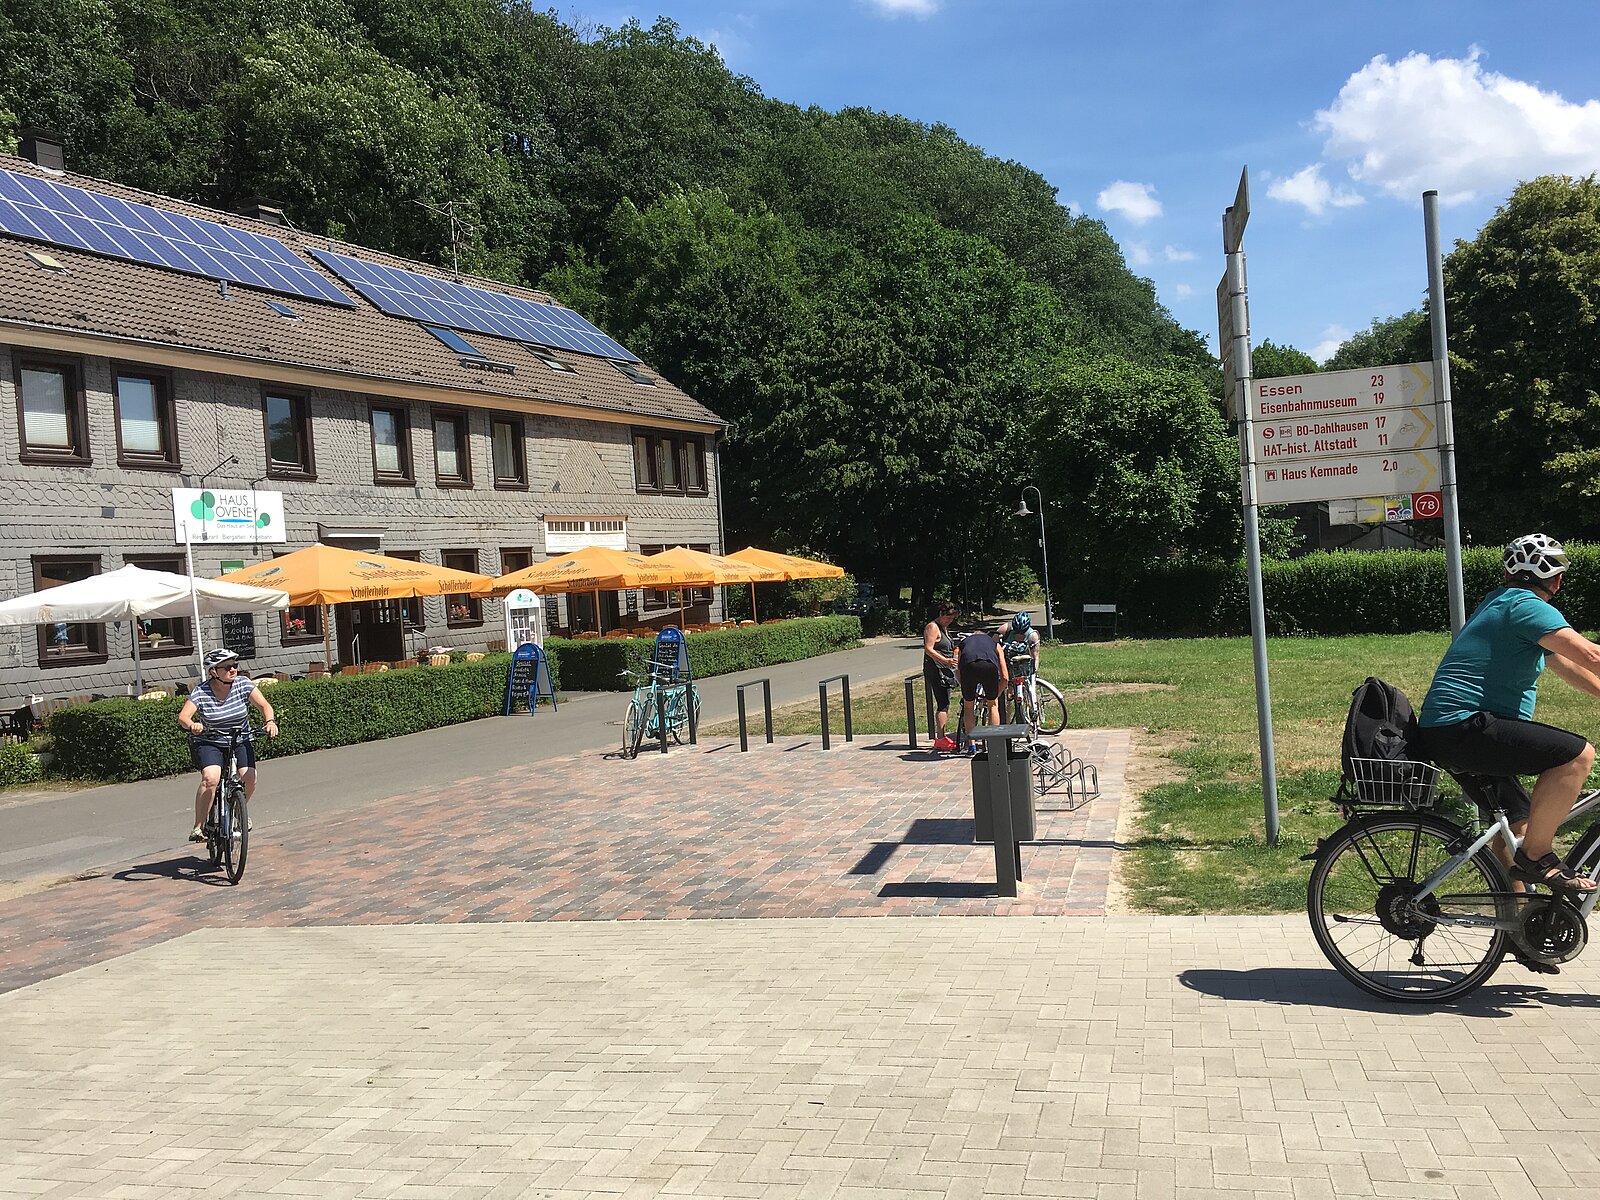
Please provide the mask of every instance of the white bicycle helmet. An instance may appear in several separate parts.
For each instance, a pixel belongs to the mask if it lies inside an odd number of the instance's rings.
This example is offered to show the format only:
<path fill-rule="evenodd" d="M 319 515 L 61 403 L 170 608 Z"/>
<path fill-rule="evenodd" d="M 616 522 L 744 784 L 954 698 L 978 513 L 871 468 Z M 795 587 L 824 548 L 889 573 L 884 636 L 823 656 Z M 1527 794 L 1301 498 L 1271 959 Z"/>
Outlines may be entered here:
<path fill-rule="evenodd" d="M 206 654 L 203 661 L 204 667 L 208 673 L 212 670 L 231 662 L 237 661 L 240 657 L 236 652 L 225 648 L 216 648 Z"/>
<path fill-rule="evenodd" d="M 1563 574 L 1569 565 L 1569 558 L 1561 544 L 1553 538 L 1543 533 L 1535 533 L 1516 538 L 1506 546 L 1503 556 L 1505 572 L 1516 580 L 1526 583 L 1546 582 Z"/>

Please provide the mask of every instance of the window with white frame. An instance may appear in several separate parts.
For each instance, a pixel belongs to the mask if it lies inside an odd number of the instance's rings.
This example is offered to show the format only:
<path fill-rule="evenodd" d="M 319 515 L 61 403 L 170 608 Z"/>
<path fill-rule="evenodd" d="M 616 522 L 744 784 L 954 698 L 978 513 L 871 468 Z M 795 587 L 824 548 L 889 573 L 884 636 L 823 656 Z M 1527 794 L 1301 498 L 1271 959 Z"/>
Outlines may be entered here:
<path fill-rule="evenodd" d="M 626 519 L 621 517 L 596 517 L 546 516 L 545 521 L 545 551 L 547 555 L 556 555 L 590 546 L 598 546 L 619 550 L 628 550 Z"/>

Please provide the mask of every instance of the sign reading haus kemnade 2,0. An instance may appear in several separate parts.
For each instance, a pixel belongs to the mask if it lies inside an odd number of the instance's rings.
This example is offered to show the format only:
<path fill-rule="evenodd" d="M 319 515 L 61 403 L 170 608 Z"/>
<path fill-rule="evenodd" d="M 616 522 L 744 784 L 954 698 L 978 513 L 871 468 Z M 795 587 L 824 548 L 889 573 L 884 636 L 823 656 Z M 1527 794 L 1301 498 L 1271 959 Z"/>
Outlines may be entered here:
<path fill-rule="evenodd" d="M 1263 504 L 1408 496 L 1415 515 L 1438 515 L 1435 492 L 1439 484 L 1438 434 L 1432 363 L 1418 363 L 1301 376 L 1251 380 L 1249 397 L 1257 498 Z"/>

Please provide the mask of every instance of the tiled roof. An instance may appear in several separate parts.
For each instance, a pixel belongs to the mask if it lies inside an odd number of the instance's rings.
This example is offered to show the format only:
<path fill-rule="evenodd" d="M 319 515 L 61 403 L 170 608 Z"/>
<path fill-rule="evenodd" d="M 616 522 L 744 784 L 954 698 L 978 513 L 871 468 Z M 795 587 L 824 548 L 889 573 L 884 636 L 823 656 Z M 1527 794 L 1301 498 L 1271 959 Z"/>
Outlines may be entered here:
<path fill-rule="evenodd" d="M 449 280 L 454 277 L 436 267 L 296 231 L 247 216 L 222 212 L 84 176 L 46 171 L 25 159 L 0 155 L 0 167 L 254 232 L 279 240 L 356 302 L 355 309 L 228 284 L 225 295 L 216 280 L 0 234 L 0 339 L 10 324 L 347 376 L 338 386 L 358 392 L 378 381 L 459 391 L 463 397 L 510 398 L 605 412 L 710 425 L 724 424 L 714 413 L 649 369 L 658 386 L 644 387 L 627 379 L 607 360 L 560 349 L 550 352 L 573 371 L 553 372 L 519 342 L 477 333 L 462 334 L 490 360 L 515 366 L 514 374 L 461 366 L 461 358 L 412 321 L 383 313 L 319 264 L 308 248 L 328 249 Z M 547 303 L 556 301 L 537 290 L 464 277 L 461 281 Z M 43 249 L 67 269 L 47 270 L 28 258 L 25 252 Z M 268 299 L 286 303 L 300 319 L 285 319 L 268 306 Z"/>

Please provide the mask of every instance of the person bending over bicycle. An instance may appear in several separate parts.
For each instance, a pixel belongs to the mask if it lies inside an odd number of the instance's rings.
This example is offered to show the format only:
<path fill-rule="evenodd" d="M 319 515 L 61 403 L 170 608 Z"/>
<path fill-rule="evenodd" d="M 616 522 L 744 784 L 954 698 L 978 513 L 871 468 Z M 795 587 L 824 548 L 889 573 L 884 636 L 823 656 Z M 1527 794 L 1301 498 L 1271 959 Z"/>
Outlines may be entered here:
<path fill-rule="evenodd" d="M 1578 798 L 1595 759 L 1595 748 L 1581 735 L 1532 721 L 1539 678 L 1546 664 L 1559 676 L 1588 695 L 1600 697 L 1600 647 L 1576 632 L 1551 602 L 1560 589 L 1570 560 L 1560 543 L 1543 533 L 1515 538 L 1503 551 L 1504 582 L 1489 593 L 1469 618 L 1439 664 L 1419 714 L 1422 753 L 1457 777 L 1472 799 L 1503 809 L 1524 843 L 1513 857 L 1502 846 L 1513 879 L 1578 896 L 1594 891 L 1595 882 L 1573 873 L 1553 852 L 1553 835 Z M 1515 776 L 1537 775 L 1531 798 Z"/>
<path fill-rule="evenodd" d="M 1000 724 L 999 707 L 1004 688 L 1009 684 L 1009 675 L 1004 656 L 994 638 L 984 632 L 971 632 L 961 640 L 957 653 L 957 670 L 962 693 L 962 730 L 964 735 L 970 736 L 976 722 L 975 698 L 978 687 L 983 687 L 986 709 L 986 724 Z M 969 750 L 976 754 L 976 743 L 970 743 Z"/>
<path fill-rule="evenodd" d="M 1027 611 L 1017 612 L 995 635 L 1005 655 L 1012 678 L 1023 673 L 1034 675 L 1038 674 L 1041 639 L 1038 631 L 1033 628 L 1031 616 Z M 1021 721 L 1021 715 L 1014 715 L 1014 719 Z M 1016 668 L 1026 663 L 1020 671 Z"/>
<path fill-rule="evenodd" d="M 238 678 L 238 654 L 222 647 L 206 653 L 203 662 L 207 678 L 189 693 L 176 720 L 191 735 L 192 760 L 201 773 L 195 799 L 195 824 L 188 837 L 192 843 L 205 841 L 204 828 L 217 787 L 233 729 L 245 730 L 237 745 L 237 768 L 248 802 L 256 783 L 255 757 L 247 707 L 252 705 L 263 713 L 267 735 L 276 737 L 278 730 L 273 708 L 251 680 Z"/>

